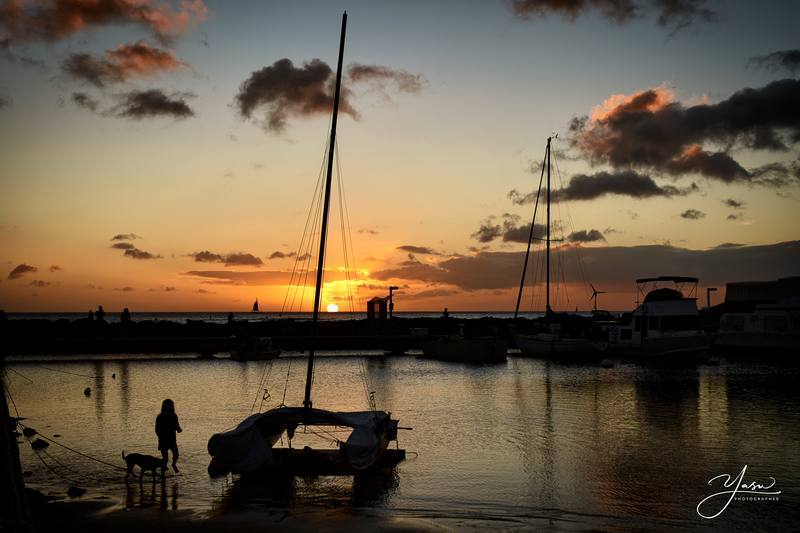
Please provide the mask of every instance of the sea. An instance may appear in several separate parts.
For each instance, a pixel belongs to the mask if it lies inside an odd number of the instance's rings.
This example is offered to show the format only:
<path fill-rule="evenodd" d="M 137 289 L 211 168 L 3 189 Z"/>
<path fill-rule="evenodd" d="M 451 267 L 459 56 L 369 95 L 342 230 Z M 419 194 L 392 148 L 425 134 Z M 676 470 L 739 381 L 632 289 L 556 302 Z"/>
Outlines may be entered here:
<path fill-rule="evenodd" d="M 57 358 L 7 362 L 6 378 L 12 413 L 53 443 L 43 450 L 33 450 L 28 439 L 20 437 L 21 459 L 28 486 L 61 498 L 72 484 L 88 490 L 82 498 L 109 501 L 119 513 L 149 509 L 171 516 L 184 512 L 207 522 L 254 515 L 265 528 L 285 518 L 346 528 L 355 521 L 378 518 L 414 524 L 411 529 L 557 531 L 796 531 L 800 518 L 800 407 L 800 368 L 729 361 L 724 358 L 690 368 L 657 368 L 617 362 L 612 365 L 567 365 L 510 355 L 503 365 L 472 366 L 405 357 L 321 357 L 316 362 L 312 391 L 314 407 L 346 411 L 370 409 L 370 400 L 400 420 L 399 446 L 408 451 L 406 460 L 388 475 L 362 478 L 316 477 L 285 481 L 209 475 L 207 443 L 212 434 L 232 428 L 251 413 L 302 402 L 306 362 L 297 358 L 239 362 L 225 358 L 206 360 L 175 359 L 64 361 Z M 154 422 L 163 398 L 173 399 L 183 432 L 178 435 L 180 474 L 170 472 L 163 484 L 126 479 L 121 452 L 157 454 Z M 299 429 L 293 445 L 333 446 L 347 435 L 333 432 L 303 434 Z"/>

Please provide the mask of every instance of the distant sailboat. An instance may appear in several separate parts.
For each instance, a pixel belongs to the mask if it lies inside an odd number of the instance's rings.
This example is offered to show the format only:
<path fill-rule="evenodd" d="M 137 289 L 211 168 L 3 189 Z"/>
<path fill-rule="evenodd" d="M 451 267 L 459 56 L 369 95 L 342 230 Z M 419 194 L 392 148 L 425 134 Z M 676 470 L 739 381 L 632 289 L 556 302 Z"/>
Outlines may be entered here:
<path fill-rule="evenodd" d="M 251 312 L 255 313 L 259 312 L 259 307 L 258 300 L 257 297 L 253 304 Z"/>
<path fill-rule="evenodd" d="M 361 412 L 337 412 L 312 408 L 311 391 L 314 374 L 315 343 L 320 309 L 334 155 L 347 15 L 343 13 L 336 81 L 322 216 L 311 334 L 303 405 L 294 407 L 283 405 L 265 412 L 252 415 L 241 422 L 235 429 L 213 435 L 208 442 L 208 450 L 212 458 L 209 471 L 216 474 L 231 472 L 242 474 L 263 473 L 270 475 L 350 475 L 375 469 L 391 468 L 405 458 L 405 450 L 387 448 L 389 442 L 397 439 L 398 420 L 392 419 L 390 413 L 373 409 Z M 338 449 L 291 448 L 291 442 L 297 431 L 315 434 L 315 430 L 330 435 L 330 427 L 345 427 L 353 430 L 345 440 L 337 439 Z M 285 437 L 289 447 L 273 447 Z"/>

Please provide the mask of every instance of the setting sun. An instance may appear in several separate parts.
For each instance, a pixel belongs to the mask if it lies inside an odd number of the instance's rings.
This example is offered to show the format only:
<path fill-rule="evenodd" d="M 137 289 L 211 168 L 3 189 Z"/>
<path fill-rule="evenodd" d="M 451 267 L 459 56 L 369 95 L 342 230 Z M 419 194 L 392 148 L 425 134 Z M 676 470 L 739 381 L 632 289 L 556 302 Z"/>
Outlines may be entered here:
<path fill-rule="evenodd" d="M 335 303 L 331 303 L 327 305 L 327 312 L 332 313 L 338 312 L 339 311 L 339 307 L 338 304 Z"/>

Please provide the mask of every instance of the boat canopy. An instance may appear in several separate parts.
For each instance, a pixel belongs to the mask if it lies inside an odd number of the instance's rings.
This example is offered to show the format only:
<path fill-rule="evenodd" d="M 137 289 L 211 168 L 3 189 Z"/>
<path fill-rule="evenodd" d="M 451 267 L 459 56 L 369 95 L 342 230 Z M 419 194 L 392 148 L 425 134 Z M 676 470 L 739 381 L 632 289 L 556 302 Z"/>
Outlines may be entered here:
<path fill-rule="evenodd" d="M 299 407 L 280 407 L 266 412 L 251 415 L 230 431 L 214 434 L 208 441 L 208 451 L 218 465 L 235 473 L 253 473 L 270 467 L 275 463 L 272 447 L 285 431 L 292 437 L 296 428 L 300 425 L 313 426 L 341 426 L 354 428 L 346 442 L 340 442 L 340 449 L 351 466 L 358 471 L 368 468 L 374 464 L 382 448 L 380 428 L 391 421 L 389 413 L 382 411 L 348 412 L 337 412 Z"/>
<path fill-rule="evenodd" d="M 683 299 L 683 295 L 681 292 L 674 289 L 666 288 L 660 288 L 652 291 L 647 294 L 644 300 L 645 303 L 660 301 L 674 301 Z"/>
<path fill-rule="evenodd" d="M 660 276 L 658 277 L 637 279 L 635 283 L 639 284 L 651 282 L 670 281 L 677 283 L 698 283 L 699 279 L 694 277 L 674 276 Z"/>

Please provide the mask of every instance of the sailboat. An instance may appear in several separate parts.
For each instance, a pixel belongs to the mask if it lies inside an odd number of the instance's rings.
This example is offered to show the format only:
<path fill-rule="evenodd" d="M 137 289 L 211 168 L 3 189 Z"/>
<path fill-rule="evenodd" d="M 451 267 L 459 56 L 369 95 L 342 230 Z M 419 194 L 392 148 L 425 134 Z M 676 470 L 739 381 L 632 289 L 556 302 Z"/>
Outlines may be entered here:
<path fill-rule="evenodd" d="M 551 296 L 551 170 L 551 143 L 552 137 L 548 137 L 539 188 L 541 193 L 542 180 L 546 169 L 546 207 L 547 211 L 546 234 L 546 301 L 544 321 L 544 330 L 527 334 L 514 334 L 514 340 L 522 356 L 552 358 L 558 360 L 598 360 L 602 358 L 602 352 L 598 350 L 598 343 L 584 337 L 571 337 L 566 335 L 562 328 L 565 322 L 583 322 L 582 318 L 554 312 L 550 304 Z M 538 194 L 535 206 L 516 304 L 514 318 L 518 318 L 531 246 L 534 236 L 535 221 L 538 208 Z M 579 324 L 578 329 L 586 329 L 587 324 Z"/>
<path fill-rule="evenodd" d="M 253 304 L 251 312 L 256 313 L 260 312 L 259 311 L 259 307 L 258 300 L 257 297 Z"/>
<path fill-rule="evenodd" d="M 334 155 L 347 17 L 346 11 L 343 15 L 335 88 L 320 237 L 309 354 L 306 377 L 303 406 L 282 406 L 246 417 L 234 430 L 215 434 L 209 439 L 208 450 L 212 458 L 208 471 L 213 475 L 229 473 L 246 474 L 265 473 L 269 475 L 352 475 L 367 471 L 389 469 L 405 459 L 405 450 L 388 448 L 389 442 L 397 439 L 398 421 L 387 412 L 375 410 L 359 412 L 337 412 L 313 408 L 311 394 L 314 371 L 315 345 L 320 308 Z M 313 432 L 315 427 L 329 434 L 325 427 L 352 428 L 346 440 L 337 440 L 338 448 L 318 449 L 307 447 L 295 449 L 290 446 L 298 427 Z M 289 447 L 275 447 L 285 437 Z"/>

